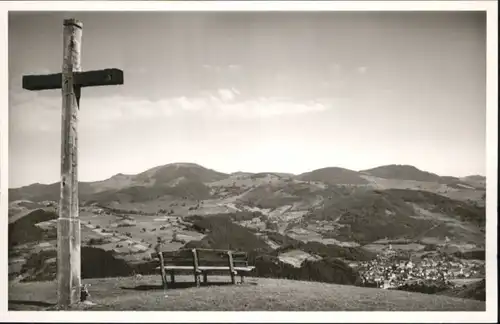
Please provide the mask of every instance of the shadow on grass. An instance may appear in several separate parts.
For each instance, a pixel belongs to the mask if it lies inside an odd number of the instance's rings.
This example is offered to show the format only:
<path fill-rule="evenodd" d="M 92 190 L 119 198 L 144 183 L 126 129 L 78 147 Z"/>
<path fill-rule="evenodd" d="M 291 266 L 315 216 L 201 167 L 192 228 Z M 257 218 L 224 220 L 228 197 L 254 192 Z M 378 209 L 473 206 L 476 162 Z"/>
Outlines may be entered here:
<path fill-rule="evenodd" d="M 257 285 L 257 283 L 251 282 L 247 282 L 240 284 L 241 283 L 233 284 L 229 282 L 211 282 L 213 283 L 207 282 L 209 283 L 200 283 L 200 287 L 217 286 L 238 286 Z M 134 287 L 126 287 L 122 286 L 121 289 L 128 290 L 148 291 L 149 290 L 163 290 L 163 285 L 139 285 Z M 167 287 L 167 290 L 178 289 L 183 289 L 195 287 L 197 285 L 193 282 L 180 282 L 172 284 L 170 282 Z"/>
<path fill-rule="evenodd" d="M 30 306 L 47 307 L 54 306 L 57 304 L 40 301 L 24 300 L 9 300 L 8 303 L 14 305 L 23 305 Z"/>

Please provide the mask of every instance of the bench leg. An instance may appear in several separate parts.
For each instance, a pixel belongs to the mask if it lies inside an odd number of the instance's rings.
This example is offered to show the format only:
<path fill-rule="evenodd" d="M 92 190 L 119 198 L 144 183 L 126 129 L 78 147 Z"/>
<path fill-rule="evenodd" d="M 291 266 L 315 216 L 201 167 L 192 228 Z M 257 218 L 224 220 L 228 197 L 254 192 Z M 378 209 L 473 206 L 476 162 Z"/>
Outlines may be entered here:
<path fill-rule="evenodd" d="M 166 275 L 163 274 L 161 275 L 162 279 L 162 285 L 164 289 L 167 289 L 167 280 Z"/>
<path fill-rule="evenodd" d="M 194 277 L 196 285 L 196 287 L 200 287 L 200 280 L 199 273 L 195 271 L 194 273 Z"/>
<path fill-rule="evenodd" d="M 174 284 L 175 282 L 175 275 L 173 271 L 171 272 L 170 273 L 170 278 L 171 284 Z"/>
<path fill-rule="evenodd" d="M 207 272 L 204 272 L 203 275 L 203 280 L 204 284 L 207 284 L 208 283 Z"/>
<path fill-rule="evenodd" d="M 242 273 L 240 275 L 242 285 L 244 282 L 244 274 Z"/>
<path fill-rule="evenodd" d="M 234 272 L 230 272 L 231 278 L 231 283 L 234 284 L 236 283 L 235 277 L 236 273 Z"/>

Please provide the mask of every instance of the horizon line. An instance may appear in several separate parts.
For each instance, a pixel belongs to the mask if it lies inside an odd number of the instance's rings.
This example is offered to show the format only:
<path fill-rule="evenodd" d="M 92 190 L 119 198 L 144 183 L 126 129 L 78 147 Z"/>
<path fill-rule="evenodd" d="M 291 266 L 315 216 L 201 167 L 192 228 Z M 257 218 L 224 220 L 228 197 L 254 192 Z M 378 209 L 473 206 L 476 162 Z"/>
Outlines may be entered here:
<path fill-rule="evenodd" d="M 479 173 L 462 176 L 456 176 L 442 175 L 421 169 L 416 166 L 409 164 L 388 164 L 376 166 L 361 170 L 355 170 L 347 168 L 335 166 L 330 166 L 322 167 L 311 170 L 298 173 L 274 171 L 266 171 L 252 172 L 239 170 L 231 172 L 222 172 L 212 168 L 193 162 L 173 162 L 155 166 L 134 174 L 130 174 L 119 172 L 107 178 L 99 180 L 78 180 L 79 183 L 89 183 L 105 181 L 119 175 L 130 176 L 134 176 L 158 168 L 174 165 L 183 165 L 181 164 L 197 166 L 220 173 L 228 175 L 239 173 L 259 174 L 263 173 L 272 174 L 288 174 L 292 176 L 298 176 L 302 174 L 324 169 L 333 168 L 342 169 L 359 173 L 365 171 L 383 167 L 394 166 L 406 166 L 415 168 L 420 171 L 436 175 L 440 177 L 447 177 L 462 178 L 474 176 L 487 177 L 484 175 Z M 34 185 L 53 185 L 61 182 L 59 181 L 61 180 L 49 183 L 44 183 L 36 182 L 15 187 L 8 187 L 8 189 L 18 189 Z"/>

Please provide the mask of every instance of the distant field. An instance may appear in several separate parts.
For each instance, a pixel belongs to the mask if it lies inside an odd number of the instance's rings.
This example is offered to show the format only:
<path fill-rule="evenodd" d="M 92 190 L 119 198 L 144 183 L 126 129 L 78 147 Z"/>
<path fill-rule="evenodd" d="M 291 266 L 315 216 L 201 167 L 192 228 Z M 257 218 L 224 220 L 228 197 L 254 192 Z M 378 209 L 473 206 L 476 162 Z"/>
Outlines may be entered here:
<path fill-rule="evenodd" d="M 146 310 L 167 311 L 171 310 L 188 311 L 485 311 L 485 302 L 455 298 L 444 296 L 414 293 L 320 283 L 277 279 L 247 278 L 246 283 L 241 285 L 228 285 L 229 277 L 209 277 L 210 286 L 198 288 L 192 286 L 192 276 L 179 277 L 177 288 L 164 291 L 161 287 L 160 276 L 145 276 L 139 279 L 133 277 L 83 280 L 85 284 L 90 284 L 91 301 L 97 305 L 91 306 L 81 306 L 93 310 Z M 44 310 L 54 308 L 56 301 L 56 282 L 37 282 L 35 283 L 9 283 L 9 310 Z"/>

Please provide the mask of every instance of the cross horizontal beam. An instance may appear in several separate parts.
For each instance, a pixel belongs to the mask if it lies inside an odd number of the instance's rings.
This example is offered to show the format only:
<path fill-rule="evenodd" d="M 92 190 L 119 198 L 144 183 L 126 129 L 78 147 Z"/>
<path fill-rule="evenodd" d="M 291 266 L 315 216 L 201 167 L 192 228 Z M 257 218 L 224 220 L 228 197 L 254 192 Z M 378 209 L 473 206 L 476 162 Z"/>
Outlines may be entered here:
<path fill-rule="evenodd" d="M 113 69 L 109 69 L 81 72 L 74 72 L 74 85 L 80 87 L 100 86 L 111 85 L 123 85 L 123 72 L 122 70 L 111 68 Z M 40 90 L 61 89 L 62 85 L 62 73 L 55 73 L 57 74 L 39 75 L 33 75 L 23 76 L 23 89 L 35 91 Z"/>

